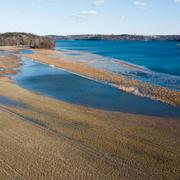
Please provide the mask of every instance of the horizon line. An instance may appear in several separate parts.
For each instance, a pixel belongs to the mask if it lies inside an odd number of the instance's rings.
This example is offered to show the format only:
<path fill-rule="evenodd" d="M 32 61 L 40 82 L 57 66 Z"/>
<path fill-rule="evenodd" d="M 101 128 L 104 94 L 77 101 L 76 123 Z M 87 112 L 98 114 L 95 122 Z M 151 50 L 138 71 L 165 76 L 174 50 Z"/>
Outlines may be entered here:
<path fill-rule="evenodd" d="M 42 36 L 73 36 L 88 35 L 110 35 L 114 36 L 125 35 L 129 35 L 144 36 L 180 36 L 180 32 L 179 34 L 146 34 L 130 33 L 96 33 L 98 34 L 94 33 L 89 33 L 73 34 L 52 34 L 54 33 L 41 34 L 30 32 L 14 31 L 8 31 L 6 32 L 0 32 L 0 34 L 11 33 L 24 33 L 37 35 Z"/>

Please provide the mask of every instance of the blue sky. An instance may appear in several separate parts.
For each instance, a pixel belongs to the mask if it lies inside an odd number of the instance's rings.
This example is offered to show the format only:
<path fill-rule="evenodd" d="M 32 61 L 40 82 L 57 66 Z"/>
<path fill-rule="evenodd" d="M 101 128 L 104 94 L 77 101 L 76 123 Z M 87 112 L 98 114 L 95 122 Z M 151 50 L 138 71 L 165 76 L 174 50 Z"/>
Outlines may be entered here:
<path fill-rule="evenodd" d="M 51 34 L 65 35 L 68 34 L 120 34 L 124 33 L 135 34 L 180 34 L 180 0 L 0 0 L 0 32 L 15 32 L 13 31 L 22 32 L 30 32 L 42 35 Z"/>

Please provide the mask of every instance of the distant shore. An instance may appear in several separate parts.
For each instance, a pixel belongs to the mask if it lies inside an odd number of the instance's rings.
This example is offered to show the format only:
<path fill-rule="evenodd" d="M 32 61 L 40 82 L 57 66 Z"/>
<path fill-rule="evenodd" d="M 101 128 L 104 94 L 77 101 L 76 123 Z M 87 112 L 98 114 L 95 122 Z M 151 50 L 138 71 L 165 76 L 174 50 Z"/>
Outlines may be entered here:
<path fill-rule="evenodd" d="M 180 42 L 180 35 L 135 35 L 127 34 L 113 35 L 95 34 L 87 34 L 83 35 L 84 34 L 80 35 L 69 35 L 65 36 L 51 35 L 46 36 L 53 40 L 101 40 L 118 41 L 173 41 Z"/>

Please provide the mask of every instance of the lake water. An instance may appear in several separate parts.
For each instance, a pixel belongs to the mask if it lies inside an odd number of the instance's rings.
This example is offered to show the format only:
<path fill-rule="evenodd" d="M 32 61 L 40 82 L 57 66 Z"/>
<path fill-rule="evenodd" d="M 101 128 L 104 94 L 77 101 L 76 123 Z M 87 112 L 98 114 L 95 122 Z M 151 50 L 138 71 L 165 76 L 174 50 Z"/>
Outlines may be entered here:
<path fill-rule="evenodd" d="M 58 40 L 56 43 L 56 50 L 63 50 L 67 55 L 69 50 L 69 56 L 76 56 L 76 59 L 80 59 L 85 60 L 92 63 L 92 60 L 96 61 L 95 63 L 96 67 L 101 67 L 108 70 L 124 75 L 129 78 L 136 79 L 173 89 L 180 91 L 180 46 L 177 46 L 177 42 L 161 42 L 151 41 L 147 42 L 127 41 L 90 41 L 80 40 L 76 41 L 68 40 L 70 41 L 65 41 Z M 122 67 L 118 66 L 118 61 L 126 62 L 130 65 L 135 65 L 135 67 L 130 66 Z M 85 52 L 88 54 L 82 54 L 77 52 Z M 73 49 L 74 53 L 71 52 Z"/>
<path fill-rule="evenodd" d="M 75 104 L 83 105 L 85 106 L 102 109 L 114 111 L 129 112 L 127 113 L 141 114 L 170 117 L 180 117 L 180 109 L 155 101 L 145 98 L 132 95 L 121 91 L 108 85 L 102 84 L 67 72 L 57 68 L 52 68 L 47 65 L 36 62 L 26 58 L 22 58 L 24 64 L 21 68 L 21 71 L 13 77 L 17 84 L 27 89 L 61 100 Z"/>
<path fill-rule="evenodd" d="M 180 46 L 177 46 L 177 42 L 166 42 L 146 41 L 148 42 L 142 41 L 80 41 L 82 40 L 76 41 L 62 41 L 58 40 L 57 42 L 56 40 L 56 45 L 57 49 L 66 49 L 90 52 L 91 53 L 114 58 L 129 62 L 135 64 L 146 67 L 152 70 L 154 70 L 158 72 L 163 72 L 169 74 L 177 75 L 180 76 Z"/>

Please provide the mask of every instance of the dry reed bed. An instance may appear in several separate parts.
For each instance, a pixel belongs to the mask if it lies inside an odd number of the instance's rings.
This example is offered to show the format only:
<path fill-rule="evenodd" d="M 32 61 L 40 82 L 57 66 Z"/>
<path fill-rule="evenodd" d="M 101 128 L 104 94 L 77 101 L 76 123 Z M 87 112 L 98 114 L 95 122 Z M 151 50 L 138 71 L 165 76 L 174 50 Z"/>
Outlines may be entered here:
<path fill-rule="evenodd" d="M 17 56 L 13 55 L 7 55 L 9 56 L 1 57 L 0 58 L 0 68 L 2 68 L 2 70 L 0 70 L 0 76 L 3 76 L 9 74 L 16 74 L 17 72 L 17 68 L 19 68 L 20 64 L 17 63 L 21 61 L 20 60 Z"/>

